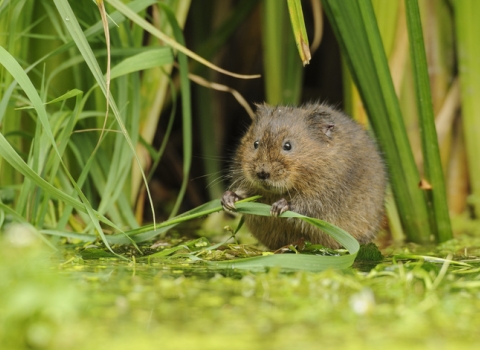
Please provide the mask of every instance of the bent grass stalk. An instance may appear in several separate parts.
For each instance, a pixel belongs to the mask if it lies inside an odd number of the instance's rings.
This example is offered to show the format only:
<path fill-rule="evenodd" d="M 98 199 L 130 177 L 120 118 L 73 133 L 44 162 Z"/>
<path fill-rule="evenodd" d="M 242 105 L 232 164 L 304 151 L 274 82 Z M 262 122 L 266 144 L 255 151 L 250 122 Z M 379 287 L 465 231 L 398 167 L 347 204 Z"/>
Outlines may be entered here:
<path fill-rule="evenodd" d="M 349 255 L 333 256 L 319 256 L 300 254 L 277 254 L 258 257 L 238 259 L 230 261 L 205 261 L 210 267 L 230 269 L 244 269 L 253 271 L 262 270 L 269 267 L 277 267 L 287 271 L 301 270 L 317 272 L 332 268 L 343 269 L 351 267 L 358 253 L 360 245 L 352 236 L 345 231 L 333 225 L 321 220 L 307 217 L 294 212 L 287 211 L 278 219 L 287 218 L 297 218 L 317 227 L 331 236 L 348 250 Z M 156 228 L 151 224 L 138 229 L 125 232 L 125 235 L 118 235 L 106 236 L 110 243 L 115 244 L 127 243 L 126 238 L 139 242 L 147 240 L 160 235 L 178 224 L 216 212 L 223 210 L 219 200 L 213 200 L 179 216 L 158 224 Z M 265 204 L 251 202 L 259 196 L 241 200 L 236 203 L 237 211 L 242 214 L 270 216 L 270 206 Z M 42 230 L 46 234 L 81 239 L 87 241 L 95 240 L 96 236 L 75 234 L 49 230 Z M 174 248 L 166 253 L 159 253 L 153 256 L 161 256 L 170 254 L 181 248 Z"/>

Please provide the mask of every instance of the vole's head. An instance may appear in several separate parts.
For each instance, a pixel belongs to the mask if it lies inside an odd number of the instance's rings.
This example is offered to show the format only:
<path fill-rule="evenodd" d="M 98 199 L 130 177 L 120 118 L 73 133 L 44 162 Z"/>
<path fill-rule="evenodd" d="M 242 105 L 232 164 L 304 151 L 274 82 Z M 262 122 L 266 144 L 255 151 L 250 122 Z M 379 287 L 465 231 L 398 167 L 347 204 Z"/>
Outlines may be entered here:
<path fill-rule="evenodd" d="M 310 187 L 312 180 L 319 178 L 327 171 L 333 157 L 336 134 L 335 124 L 328 107 L 316 105 L 308 105 L 297 107 L 258 105 L 256 115 L 251 126 L 243 138 L 237 153 L 236 161 L 242 171 L 242 181 L 255 188 L 261 193 L 272 193 L 290 195 L 296 192 L 301 192 Z"/>

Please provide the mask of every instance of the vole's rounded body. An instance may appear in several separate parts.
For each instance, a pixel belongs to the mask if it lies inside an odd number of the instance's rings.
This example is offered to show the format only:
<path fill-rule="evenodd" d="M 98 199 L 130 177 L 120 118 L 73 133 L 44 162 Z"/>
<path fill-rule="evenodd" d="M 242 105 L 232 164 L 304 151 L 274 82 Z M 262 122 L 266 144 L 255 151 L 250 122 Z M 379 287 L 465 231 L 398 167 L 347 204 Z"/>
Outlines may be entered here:
<path fill-rule="evenodd" d="M 363 128 L 346 115 L 324 104 L 307 104 L 300 107 L 293 107 L 260 105 L 252 124 L 238 147 L 232 166 L 230 191 L 226 191 L 221 201 L 226 209 L 233 209 L 236 199 L 261 194 L 261 202 L 272 205 L 272 213 L 277 215 L 287 210 L 324 220 L 342 228 L 351 234 L 361 243 L 368 243 L 374 238 L 383 218 L 386 181 L 385 167 L 376 145 Z M 340 245 L 328 235 L 301 220 L 247 215 L 245 221 L 251 232 L 267 247 L 274 249 L 296 242 L 301 239 L 337 249 Z"/>

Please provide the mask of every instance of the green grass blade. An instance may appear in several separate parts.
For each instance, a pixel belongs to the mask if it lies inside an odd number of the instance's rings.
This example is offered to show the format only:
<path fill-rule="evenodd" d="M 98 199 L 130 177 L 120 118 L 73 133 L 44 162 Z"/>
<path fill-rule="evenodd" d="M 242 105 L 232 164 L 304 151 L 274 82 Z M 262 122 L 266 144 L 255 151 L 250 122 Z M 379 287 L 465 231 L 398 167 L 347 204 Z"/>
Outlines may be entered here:
<path fill-rule="evenodd" d="M 281 215 L 281 218 L 297 218 L 306 221 L 306 222 L 319 228 L 328 234 L 347 249 L 350 254 L 341 256 L 313 256 L 302 254 L 280 254 L 258 257 L 216 262 L 209 262 L 209 264 L 215 267 L 252 270 L 265 270 L 266 267 L 278 267 L 284 270 L 303 270 L 316 272 L 325 270 L 331 268 L 344 269 L 352 266 L 360 247 L 358 242 L 349 234 L 345 231 L 333 225 L 321 220 L 307 217 L 294 212 L 287 211 Z M 236 205 L 238 213 L 254 215 L 270 216 L 270 206 L 262 203 L 242 202 L 237 202 Z M 217 209 L 221 210 L 220 201 L 212 201 L 217 204 Z"/>
<path fill-rule="evenodd" d="M 387 161 L 392 188 L 406 233 L 409 239 L 416 242 L 429 242 L 431 233 L 425 196 L 418 186 L 420 179 L 409 144 L 398 101 L 392 82 L 386 57 L 370 0 L 358 1 L 343 1 L 325 0 L 323 4 L 350 71 L 359 91 L 369 116 L 374 132 Z"/>
<path fill-rule="evenodd" d="M 264 48 L 263 52 L 264 60 L 264 71 L 266 102 L 273 105 L 282 104 L 291 104 L 295 105 L 300 102 L 301 92 L 301 84 L 303 76 L 303 68 L 294 49 L 295 41 L 291 28 L 284 24 L 288 21 L 287 6 L 283 1 L 271 0 L 265 0 L 264 3 L 262 21 L 263 35 L 262 39 Z"/>
<path fill-rule="evenodd" d="M 192 158 L 192 123 L 191 100 L 191 96 L 190 81 L 188 77 L 188 63 L 187 56 L 182 52 L 177 52 L 179 65 L 182 112 L 183 142 L 183 175 L 182 184 L 175 204 L 171 212 L 170 217 L 175 216 L 179 209 L 187 188 L 189 177 Z M 185 46 L 185 43 L 181 29 L 172 10 L 164 4 L 158 4 L 164 12 L 172 28 L 174 37 L 180 45 Z"/>
<path fill-rule="evenodd" d="M 157 152 L 145 141 L 141 139 L 141 141 L 149 152 L 153 162 L 148 177 L 149 182 L 153 178 L 154 173 L 158 166 L 167 146 L 173 126 L 175 118 L 177 107 L 177 95 L 175 87 L 173 81 L 169 79 L 171 95 L 172 95 L 172 105 L 167 125 L 165 132 L 163 136 L 162 142 Z"/>
<path fill-rule="evenodd" d="M 78 116 L 80 112 L 82 98 L 84 93 L 78 90 L 67 93 L 60 97 L 48 103 L 60 102 L 65 98 L 75 97 L 75 106 L 72 112 L 56 113 L 52 120 L 52 125 L 55 125 L 54 130 L 56 130 L 59 151 L 62 157 L 64 156 L 70 139 L 71 134 L 78 120 Z M 53 180 L 57 179 L 59 169 L 61 169 L 61 159 L 51 154 L 45 166 L 45 172 L 49 174 L 48 178 Z M 46 192 L 44 201 L 48 204 L 51 204 L 50 198 Z M 39 227 L 43 227 L 43 224 L 39 221 Z M 41 221 L 45 215 L 40 214 Z"/>
<path fill-rule="evenodd" d="M 281 22 L 284 16 L 284 11 L 283 2 L 279 2 L 275 0 L 266 0 L 264 3 L 263 35 L 264 51 L 264 69 L 266 100 L 269 103 L 274 105 L 282 102 L 282 91 L 284 84 L 282 79 L 283 75 L 278 73 L 282 70 L 282 61 L 283 55 L 282 50 L 282 41 L 283 35 L 281 34 L 283 29 Z"/>
<path fill-rule="evenodd" d="M 296 44 L 301 60 L 304 66 L 310 62 L 311 56 L 309 45 L 308 37 L 306 31 L 303 14 L 302 8 L 300 0 L 287 0 L 288 7 L 293 30 Z"/>
<path fill-rule="evenodd" d="M 453 238 L 449 215 L 447 202 L 445 185 L 440 156 L 434 117 L 427 63 L 419 10 L 417 0 L 405 0 L 407 19 L 407 23 L 410 45 L 410 50 L 417 101 L 417 106 L 419 111 L 420 127 L 425 174 L 426 181 L 431 185 L 432 189 L 427 192 L 427 197 L 431 202 L 431 222 L 434 233 L 438 241 L 443 242 Z"/>
<path fill-rule="evenodd" d="M 131 73 L 151 68 L 173 63 L 173 56 L 170 48 L 163 47 L 149 50 L 127 58 L 112 68 L 111 73 L 111 79 L 113 79 Z"/>
<path fill-rule="evenodd" d="M 38 114 L 39 119 L 43 127 L 44 132 L 55 151 L 59 154 L 57 149 L 55 140 L 49 123 L 47 114 L 41 99 L 26 73 L 12 56 L 4 48 L 0 46 L 0 64 L 6 68 L 22 88 L 31 102 Z"/>
<path fill-rule="evenodd" d="M 454 7 L 459 67 L 461 96 L 463 127 L 467 151 L 469 176 L 471 191 L 469 202 L 473 205 L 475 217 L 480 217 L 480 116 L 480 65 L 479 61 L 480 53 L 480 22 L 478 18 L 480 11 L 480 2 L 475 0 L 461 0 L 452 2 Z"/>
<path fill-rule="evenodd" d="M 359 246 L 358 242 L 345 231 L 333 225 L 322 220 L 308 217 L 291 211 L 287 211 L 279 217 L 284 218 L 299 218 L 317 227 L 328 234 L 347 249 L 351 254 L 355 254 L 358 252 Z M 261 203 L 241 202 L 237 202 L 236 206 L 239 213 L 246 214 L 266 216 L 271 216 L 270 214 L 271 206 Z"/>
<path fill-rule="evenodd" d="M 35 183 L 40 187 L 56 198 L 61 200 L 68 204 L 73 206 L 76 209 L 85 212 L 84 205 L 76 199 L 66 194 L 49 183 L 35 173 L 16 152 L 0 132 L 0 156 L 9 162 L 15 169 Z"/>

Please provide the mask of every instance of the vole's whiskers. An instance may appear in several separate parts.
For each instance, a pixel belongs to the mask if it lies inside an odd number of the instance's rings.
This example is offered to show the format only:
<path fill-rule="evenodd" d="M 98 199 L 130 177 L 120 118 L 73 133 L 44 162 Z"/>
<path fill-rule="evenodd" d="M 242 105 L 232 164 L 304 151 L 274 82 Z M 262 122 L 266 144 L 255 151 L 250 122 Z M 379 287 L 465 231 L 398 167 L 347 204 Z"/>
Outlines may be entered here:
<path fill-rule="evenodd" d="M 211 181 L 208 183 L 206 187 L 208 188 L 212 186 L 217 183 L 221 182 L 230 178 L 230 176 L 228 175 L 223 175 L 215 178 Z"/>
<path fill-rule="evenodd" d="M 210 177 L 213 176 L 215 176 L 222 173 L 223 171 L 222 170 L 212 173 L 197 176 L 194 178 L 191 179 L 194 180 Z M 221 177 L 230 176 L 227 174 L 222 174 Z"/>

